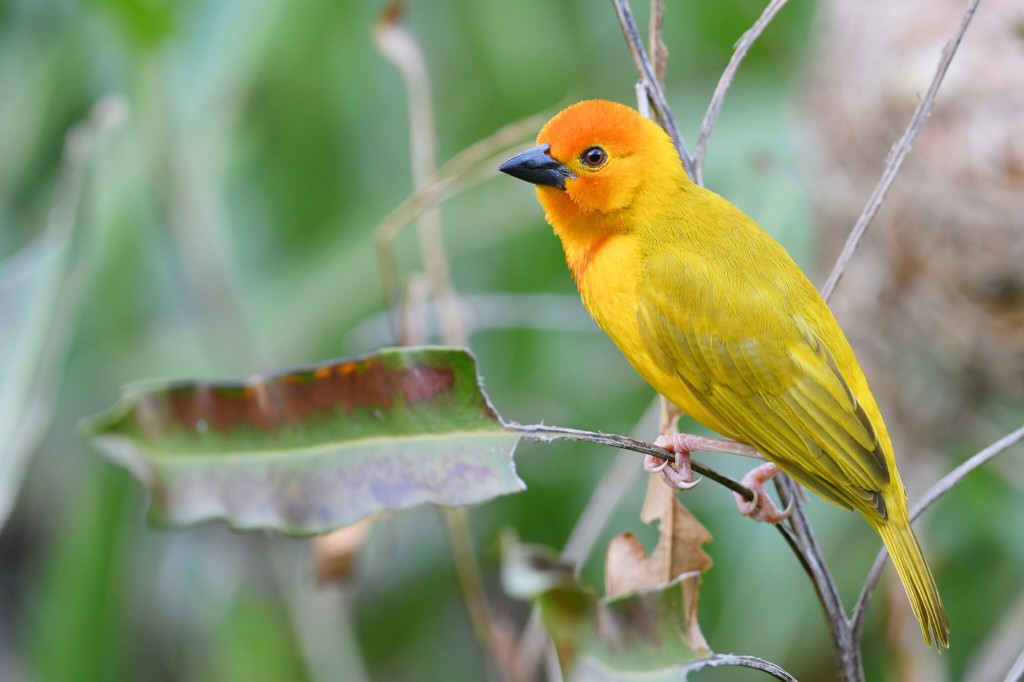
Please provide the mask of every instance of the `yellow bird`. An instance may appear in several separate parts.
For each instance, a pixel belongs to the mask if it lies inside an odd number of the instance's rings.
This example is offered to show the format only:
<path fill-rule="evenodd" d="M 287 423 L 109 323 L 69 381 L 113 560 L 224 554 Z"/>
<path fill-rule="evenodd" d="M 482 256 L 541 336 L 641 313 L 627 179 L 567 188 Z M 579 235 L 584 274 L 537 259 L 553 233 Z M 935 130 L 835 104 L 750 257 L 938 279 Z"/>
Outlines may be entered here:
<path fill-rule="evenodd" d="M 743 480 L 758 492 L 754 504 L 741 505 L 741 512 L 776 523 L 784 519 L 764 492 L 762 485 L 778 468 L 838 506 L 858 511 L 881 536 L 892 557 L 929 647 L 934 641 L 948 647 L 948 622 L 935 582 L 910 525 L 905 490 L 901 482 L 887 429 L 850 345 L 824 300 L 784 249 L 745 214 L 722 197 L 693 183 L 686 175 L 672 141 L 659 126 L 625 105 L 595 99 L 570 106 L 550 120 L 539 133 L 537 146 L 505 162 L 499 170 L 534 184 L 546 218 L 560 239 L 584 305 L 633 366 L 659 392 L 700 423 L 729 438 L 755 447 L 771 462 Z M 658 443 L 677 452 L 675 468 L 664 472 L 680 487 L 692 486 L 686 439 L 661 439 Z"/>

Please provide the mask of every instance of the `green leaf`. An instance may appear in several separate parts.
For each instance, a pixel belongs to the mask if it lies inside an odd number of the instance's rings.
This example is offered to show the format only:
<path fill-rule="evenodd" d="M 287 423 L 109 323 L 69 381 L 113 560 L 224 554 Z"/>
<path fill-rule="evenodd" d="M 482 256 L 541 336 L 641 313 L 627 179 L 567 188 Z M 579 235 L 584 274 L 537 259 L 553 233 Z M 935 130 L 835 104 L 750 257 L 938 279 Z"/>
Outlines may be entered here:
<path fill-rule="evenodd" d="M 83 432 L 104 456 L 130 470 L 151 492 L 150 521 L 159 525 L 184 526 L 220 518 L 237 530 L 271 529 L 294 535 L 318 534 L 340 527 L 383 509 L 398 510 L 424 503 L 457 506 L 479 503 L 526 488 L 515 472 L 512 454 L 519 436 L 506 429 L 482 390 L 473 356 L 463 349 L 442 348 L 384 349 L 364 357 L 226 383 L 189 382 L 127 389 L 116 407 L 83 423 Z"/>
<path fill-rule="evenodd" d="M 68 234 L 49 230 L 13 256 L 0 262 L 0 528 L 4 524 L 17 499 L 24 473 L 40 437 L 45 431 L 51 415 L 55 397 L 60 353 L 53 351 L 62 342 L 57 316 L 68 263 Z"/>

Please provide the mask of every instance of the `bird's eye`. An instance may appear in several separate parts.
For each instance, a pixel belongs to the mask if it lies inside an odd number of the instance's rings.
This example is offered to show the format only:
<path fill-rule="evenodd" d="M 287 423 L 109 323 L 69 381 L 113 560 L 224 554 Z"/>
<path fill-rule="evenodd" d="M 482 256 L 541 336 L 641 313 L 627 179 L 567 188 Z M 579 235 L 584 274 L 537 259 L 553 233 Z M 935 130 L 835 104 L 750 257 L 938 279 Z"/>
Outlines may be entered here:
<path fill-rule="evenodd" d="M 581 154 L 580 159 L 583 164 L 588 167 L 594 169 L 600 168 L 606 163 L 608 156 L 604 149 L 598 146 L 593 146 L 588 148 Z"/>

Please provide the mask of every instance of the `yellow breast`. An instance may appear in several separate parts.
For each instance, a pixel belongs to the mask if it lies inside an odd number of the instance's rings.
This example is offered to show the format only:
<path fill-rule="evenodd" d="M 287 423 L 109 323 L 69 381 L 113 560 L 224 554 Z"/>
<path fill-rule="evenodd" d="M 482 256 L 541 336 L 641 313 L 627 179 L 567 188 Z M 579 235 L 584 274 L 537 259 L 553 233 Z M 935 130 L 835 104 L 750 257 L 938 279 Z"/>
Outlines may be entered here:
<path fill-rule="evenodd" d="M 641 335 L 637 319 L 638 297 L 644 295 L 639 286 L 644 266 L 643 240 L 633 234 L 613 234 L 588 244 L 586 248 L 575 248 L 563 238 L 569 266 L 577 283 L 583 303 L 596 322 L 609 336 L 638 373 L 659 392 L 696 420 L 724 435 L 739 439 L 739 434 L 733 434 L 704 409 L 701 398 L 691 393 L 679 378 L 663 369 L 664 363 L 656 362 Z"/>

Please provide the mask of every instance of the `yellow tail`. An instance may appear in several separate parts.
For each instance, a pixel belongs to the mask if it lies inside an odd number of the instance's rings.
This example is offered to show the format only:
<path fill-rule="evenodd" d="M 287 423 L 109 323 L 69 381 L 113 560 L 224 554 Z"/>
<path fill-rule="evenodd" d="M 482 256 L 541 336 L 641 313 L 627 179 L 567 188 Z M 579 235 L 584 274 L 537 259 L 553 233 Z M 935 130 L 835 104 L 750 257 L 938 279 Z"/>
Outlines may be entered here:
<path fill-rule="evenodd" d="M 890 508 L 890 519 L 873 525 L 880 534 L 890 554 L 916 616 L 921 626 L 925 642 L 930 648 L 934 643 L 937 649 L 939 644 L 948 648 L 949 624 L 934 579 L 907 518 L 905 506 L 892 504 Z"/>

